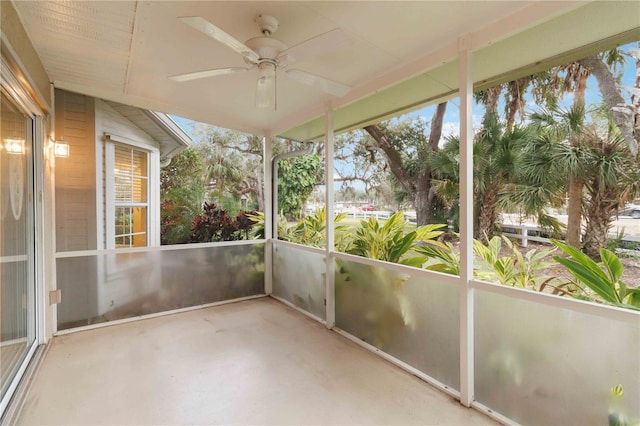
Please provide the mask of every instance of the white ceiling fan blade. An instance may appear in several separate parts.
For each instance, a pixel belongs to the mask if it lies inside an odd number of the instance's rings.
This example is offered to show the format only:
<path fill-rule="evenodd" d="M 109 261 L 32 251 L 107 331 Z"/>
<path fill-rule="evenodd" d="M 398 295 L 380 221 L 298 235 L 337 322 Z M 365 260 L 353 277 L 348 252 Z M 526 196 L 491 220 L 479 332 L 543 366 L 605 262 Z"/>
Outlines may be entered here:
<path fill-rule="evenodd" d="M 284 72 L 287 76 L 301 83 L 320 88 L 325 92 L 333 95 L 339 97 L 345 96 L 351 89 L 351 87 L 335 81 L 300 70 L 295 69 L 291 69 Z"/>
<path fill-rule="evenodd" d="M 275 68 L 270 64 L 264 64 L 267 65 L 260 68 L 260 76 L 257 81 L 256 88 L 256 108 L 261 109 L 270 109 L 277 110 L 276 97 L 276 77 Z"/>
<path fill-rule="evenodd" d="M 208 21 L 201 17 L 179 17 L 179 19 L 186 24 L 212 38 L 222 43 L 241 54 L 252 62 L 257 63 L 259 59 L 259 55 L 254 51 L 235 38 Z"/>
<path fill-rule="evenodd" d="M 204 78 L 222 75 L 241 73 L 245 72 L 249 70 L 249 68 L 224 68 L 222 69 L 216 69 L 180 74 L 168 77 L 169 79 L 177 82 L 181 82 Z"/>
<path fill-rule="evenodd" d="M 279 61 L 290 63 L 303 61 L 316 56 L 321 56 L 334 51 L 350 47 L 352 45 L 352 41 L 342 29 L 337 28 L 328 32 L 302 42 L 289 48 L 283 52 L 278 57 Z"/>

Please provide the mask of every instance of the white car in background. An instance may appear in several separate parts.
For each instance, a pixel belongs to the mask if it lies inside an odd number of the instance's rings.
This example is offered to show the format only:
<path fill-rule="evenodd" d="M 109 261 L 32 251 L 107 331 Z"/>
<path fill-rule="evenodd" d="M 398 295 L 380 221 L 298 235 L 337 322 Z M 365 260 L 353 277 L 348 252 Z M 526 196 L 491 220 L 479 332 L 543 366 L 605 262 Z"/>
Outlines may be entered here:
<path fill-rule="evenodd" d="M 618 216 L 630 216 L 635 219 L 640 219 L 640 205 L 628 203 L 625 207 L 619 209 L 618 214 Z"/>

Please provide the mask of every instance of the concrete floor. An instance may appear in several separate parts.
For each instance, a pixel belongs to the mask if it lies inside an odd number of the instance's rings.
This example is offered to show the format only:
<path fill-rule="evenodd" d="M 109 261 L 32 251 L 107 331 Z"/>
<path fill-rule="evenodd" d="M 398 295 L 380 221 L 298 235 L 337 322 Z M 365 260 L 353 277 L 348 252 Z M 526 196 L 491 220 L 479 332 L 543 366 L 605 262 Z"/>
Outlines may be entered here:
<path fill-rule="evenodd" d="M 393 424 L 437 424 L 458 425 L 495 424 L 492 420 L 478 412 L 464 408 L 456 401 L 425 383 L 277 301 L 269 298 L 253 300 L 56 337 L 27 397 L 18 424 Z"/>

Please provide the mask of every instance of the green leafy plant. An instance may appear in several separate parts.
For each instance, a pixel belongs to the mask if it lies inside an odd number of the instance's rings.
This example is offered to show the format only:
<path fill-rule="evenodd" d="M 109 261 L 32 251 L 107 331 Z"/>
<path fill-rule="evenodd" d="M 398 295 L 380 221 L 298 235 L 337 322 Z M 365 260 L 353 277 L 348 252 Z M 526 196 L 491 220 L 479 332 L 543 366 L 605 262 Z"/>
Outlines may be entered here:
<path fill-rule="evenodd" d="M 440 272 L 453 275 L 460 275 L 460 255 L 454 251 L 453 245 L 449 242 L 444 242 L 445 247 L 425 246 L 416 247 L 415 251 L 420 254 L 424 255 L 423 267 L 428 270 Z"/>
<path fill-rule="evenodd" d="M 283 215 L 279 215 L 278 224 L 278 239 L 308 246 L 320 247 L 324 247 L 326 243 L 326 212 L 324 206 L 322 208 L 300 220 L 293 226 L 290 227 Z M 342 243 L 348 233 L 350 227 L 339 223 L 347 217 L 347 213 L 341 213 L 334 217 L 336 240 L 336 248 L 348 243 Z M 250 216 L 255 225 L 253 231 L 256 238 L 264 238 L 264 213 L 258 211 Z"/>
<path fill-rule="evenodd" d="M 322 165 L 320 157 L 316 155 L 306 155 L 306 156 L 283 160 L 280 162 L 279 169 L 278 192 L 278 207 L 281 212 L 290 218 L 299 218 L 301 209 L 303 205 L 318 183 Z"/>
<path fill-rule="evenodd" d="M 605 248 L 613 252 L 614 252 L 622 246 L 622 242 L 624 238 L 625 234 L 625 229 L 624 227 L 620 229 L 618 229 L 618 230 L 615 236 L 615 237 L 607 239 Z"/>
<path fill-rule="evenodd" d="M 516 286 L 523 288 L 529 287 L 534 289 L 539 288 L 541 282 L 549 283 L 550 279 L 539 274 L 540 270 L 554 266 L 553 262 L 543 260 L 551 255 L 556 249 L 538 251 L 534 249 L 529 250 L 523 255 L 517 247 L 507 238 L 502 236 L 503 240 L 512 251 L 517 269 L 515 277 Z"/>
<path fill-rule="evenodd" d="M 489 240 L 486 246 L 478 240 L 474 240 L 473 245 L 474 254 L 480 258 L 484 263 L 485 268 L 474 272 L 475 277 L 488 281 L 497 281 L 505 285 L 514 285 L 516 281 L 516 275 L 517 273 L 514 259 L 510 256 L 500 256 L 502 245 L 502 240 L 500 236 L 495 236 Z"/>
<path fill-rule="evenodd" d="M 573 275 L 575 285 L 586 285 L 597 297 L 592 299 L 616 306 L 640 311 L 640 288 L 629 288 L 621 279 L 623 271 L 623 266 L 618 257 L 612 252 L 604 248 L 600 249 L 601 262 L 597 263 L 579 250 L 557 240 L 551 242 L 571 258 L 565 258 L 558 256 L 554 256 L 555 260 L 562 265 Z"/>
<path fill-rule="evenodd" d="M 263 212 L 253 212 L 248 214 L 251 219 L 254 223 L 254 225 L 252 229 L 253 237 L 259 239 L 265 239 L 265 217 Z M 286 235 L 288 226 L 286 219 L 282 216 L 278 216 L 278 236 Z"/>
<path fill-rule="evenodd" d="M 483 261 L 485 268 L 474 271 L 474 277 L 490 281 L 498 280 L 502 284 L 522 288 L 528 288 L 542 292 L 548 285 L 555 290 L 556 294 L 564 292 L 569 293 L 571 289 L 561 288 L 565 285 L 553 285 L 560 279 L 553 277 L 548 277 L 540 273 L 541 270 L 554 266 L 553 262 L 543 260 L 552 254 L 556 249 L 539 251 L 532 249 L 523 255 L 516 245 L 504 236 L 495 236 L 485 245 L 478 240 L 474 240 L 474 253 Z M 505 257 L 501 255 L 503 241 L 511 253 Z"/>
<path fill-rule="evenodd" d="M 324 247 L 326 243 L 326 211 L 323 206 L 321 209 L 316 210 L 313 214 L 309 215 L 298 221 L 296 225 L 287 229 L 285 233 L 281 235 L 283 240 L 305 245 L 317 247 Z M 336 235 L 343 235 L 349 227 L 338 223 L 347 217 L 347 213 L 340 213 L 334 217 L 334 223 L 336 224 L 334 228 Z"/>
<path fill-rule="evenodd" d="M 424 256 L 405 257 L 409 252 L 423 244 L 428 244 L 445 248 L 446 246 L 436 240 L 443 232 L 444 224 L 431 224 L 419 227 L 412 231 L 405 232 L 408 223 L 404 218 L 404 213 L 400 211 L 390 216 L 382 225 L 374 218 L 361 222 L 347 251 L 348 253 L 379 260 L 419 267 L 424 263 Z"/>

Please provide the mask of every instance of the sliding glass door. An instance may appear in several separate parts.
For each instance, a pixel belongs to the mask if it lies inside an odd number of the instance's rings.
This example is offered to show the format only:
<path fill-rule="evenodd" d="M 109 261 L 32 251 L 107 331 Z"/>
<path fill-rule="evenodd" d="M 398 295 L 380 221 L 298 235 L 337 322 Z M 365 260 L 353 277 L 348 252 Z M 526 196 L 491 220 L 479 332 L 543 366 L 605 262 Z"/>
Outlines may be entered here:
<path fill-rule="evenodd" d="M 6 406 L 8 398 L 13 391 L 21 369 L 32 352 L 36 341 L 35 262 L 35 241 L 33 157 L 34 123 L 33 118 L 19 107 L 3 89 L 1 94 L 0 155 L 0 361 L 0 401 L 2 410 Z"/>

